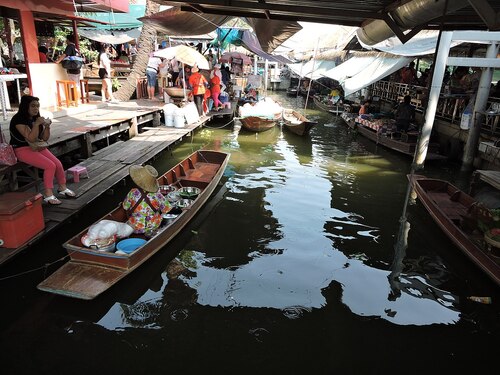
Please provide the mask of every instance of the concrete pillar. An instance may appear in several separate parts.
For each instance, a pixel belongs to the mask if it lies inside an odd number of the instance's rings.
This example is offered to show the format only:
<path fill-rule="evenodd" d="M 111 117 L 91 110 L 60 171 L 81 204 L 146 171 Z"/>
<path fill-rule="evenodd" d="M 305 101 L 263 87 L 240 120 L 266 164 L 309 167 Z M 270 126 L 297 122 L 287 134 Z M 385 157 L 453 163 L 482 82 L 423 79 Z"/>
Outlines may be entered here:
<path fill-rule="evenodd" d="M 464 148 L 464 152 L 462 160 L 462 170 L 468 170 L 472 169 L 480 137 L 481 127 L 482 121 L 483 123 L 484 114 L 478 113 L 486 110 L 487 103 L 490 91 L 492 77 L 494 68 L 488 67 L 487 68 L 483 68 L 477 92 L 474 110 L 473 122 L 469 132 L 466 144 Z M 493 42 L 488 46 L 485 58 L 496 58 L 499 51 L 499 44 Z"/>
<path fill-rule="evenodd" d="M 264 81 L 264 89 L 267 93 L 268 85 L 268 69 L 269 63 L 268 65 L 268 61 L 266 58 L 265 63 Z"/>
<path fill-rule="evenodd" d="M 434 71 L 429 94 L 429 100 L 425 115 L 425 120 L 419 140 L 417 148 L 417 152 L 415 156 L 414 165 L 416 169 L 423 168 L 427 152 L 436 112 L 438 102 L 447 62 L 453 33 L 451 32 L 443 32 L 440 41 L 438 48 L 436 62 L 434 67 Z"/>

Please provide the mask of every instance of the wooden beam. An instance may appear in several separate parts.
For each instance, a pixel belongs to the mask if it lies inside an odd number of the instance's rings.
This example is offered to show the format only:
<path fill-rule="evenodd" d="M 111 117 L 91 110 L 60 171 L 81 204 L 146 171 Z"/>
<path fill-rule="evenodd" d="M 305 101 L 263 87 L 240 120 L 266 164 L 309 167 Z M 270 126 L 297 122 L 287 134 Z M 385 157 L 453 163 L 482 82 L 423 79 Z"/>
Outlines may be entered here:
<path fill-rule="evenodd" d="M 488 2 L 487 0 L 468 0 L 471 6 L 488 27 L 489 29 L 494 30 L 498 30 L 500 27 L 499 23 L 500 13 L 495 12 L 495 11 Z"/>
<path fill-rule="evenodd" d="M 382 19 L 385 15 L 378 12 L 348 9 L 345 7 L 335 7 L 335 3 L 327 2 L 328 7 L 324 6 L 313 6 L 322 2 L 310 2 L 305 5 L 296 6 L 296 5 L 271 4 L 264 2 L 252 2 L 237 0 L 232 1 L 220 0 L 202 0 L 200 1 L 190 1 L 189 3 L 176 1 L 166 1 L 160 2 L 170 5 L 178 6 L 185 9 L 186 6 L 200 5 L 204 7 L 206 14 L 210 8 L 211 14 L 221 14 L 234 15 L 239 12 L 246 12 L 257 11 L 255 12 L 269 11 L 273 18 L 278 15 L 282 16 L 287 15 L 296 19 L 304 17 L 321 16 L 325 17 L 330 16 L 340 16 L 343 18 Z"/>

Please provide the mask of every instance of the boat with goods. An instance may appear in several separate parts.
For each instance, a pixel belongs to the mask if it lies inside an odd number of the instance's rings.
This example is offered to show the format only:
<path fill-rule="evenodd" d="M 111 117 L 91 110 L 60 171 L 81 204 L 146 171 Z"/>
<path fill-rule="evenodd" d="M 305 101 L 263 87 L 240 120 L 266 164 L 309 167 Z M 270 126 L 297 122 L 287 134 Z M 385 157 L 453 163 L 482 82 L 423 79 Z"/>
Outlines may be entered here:
<path fill-rule="evenodd" d="M 358 116 L 354 118 L 355 127 L 359 133 L 377 144 L 380 144 L 390 149 L 413 157 L 418 144 L 419 131 L 415 130 L 404 132 L 399 132 L 396 127 L 394 120 L 389 118 L 381 118 L 377 119 L 371 118 L 365 118 Z M 443 159 L 444 157 L 439 154 L 439 143 L 435 142 L 431 139 L 428 149 L 426 160 Z M 348 123 L 351 128 L 353 126 Z"/>
<path fill-rule="evenodd" d="M 67 241 L 63 245 L 71 260 L 38 285 L 38 289 L 48 292 L 80 299 L 90 300 L 98 296 L 136 269 L 160 250 L 184 228 L 207 201 L 216 188 L 223 174 L 229 159 L 229 153 L 207 150 L 198 150 L 169 170 L 157 179 L 161 192 L 166 195 L 169 190 L 179 195 L 176 199 L 183 204 L 177 203 L 177 215 L 165 215 L 161 227 L 154 233 L 148 235 L 142 234 L 134 234 L 122 242 L 129 240 L 140 244 L 137 248 L 131 251 L 120 251 L 118 242 L 117 247 L 119 251 L 114 252 L 114 245 L 107 247 L 85 246 L 90 226 Z M 121 205 L 100 219 L 124 223 L 128 220 L 126 211 Z"/>
<path fill-rule="evenodd" d="M 476 200 L 447 181 L 429 178 L 415 174 L 411 181 L 421 202 L 435 221 L 458 248 L 467 256 L 495 282 L 500 286 L 500 256 L 499 249 L 490 244 L 494 243 L 490 231 L 482 232 L 477 223 L 492 220 L 489 210 L 483 206 Z M 500 246 L 500 242 L 496 243 Z"/>
<path fill-rule="evenodd" d="M 317 121 L 311 121 L 307 119 L 304 115 L 292 109 L 283 109 L 283 126 L 291 132 L 300 136 L 306 136 L 314 126 L 317 125 Z"/>
<path fill-rule="evenodd" d="M 273 100 L 272 98 L 267 97 L 254 103 L 247 103 L 239 107 L 238 111 L 239 113 L 239 119 L 244 129 L 253 132 L 260 132 L 272 129 L 282 117 L 283 109 L 280 104 Z"/>
<path fill-rule="evenodd" d="M 328 96 L 316 94 L 317 95 L 313 95 L 313 100 L 315 105 L 322 110 L 329 112 L 333 114 L 337 115 L 341 114 L 344 110 L 343 104 L 339 103 L 331 103 Z"/>

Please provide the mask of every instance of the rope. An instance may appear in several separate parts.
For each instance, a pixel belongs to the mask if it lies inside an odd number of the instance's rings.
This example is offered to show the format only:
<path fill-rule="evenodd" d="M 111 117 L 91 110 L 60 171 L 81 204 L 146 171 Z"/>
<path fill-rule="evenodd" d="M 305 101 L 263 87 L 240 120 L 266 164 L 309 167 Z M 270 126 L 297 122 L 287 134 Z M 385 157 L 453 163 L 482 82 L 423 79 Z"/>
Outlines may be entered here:
<path fill-rule="evenodd" d="M 22 276 L 26 274 L 41 270 L 43 269 L 47 271 L 48 267 L 53 265 L 64 260 L 70 256 L 69 254 L 55 261 L 50 263 L 46 263 L 45 265 L 29 270 L 25 271 L 12 275 L 7 276 L 2 278 L 0 278 L 0 282 L 6 280 L 17 277 Z"/>
<path fill-rule="evenodd" d="M 235 117 L 232 119 L 227 123 L 221 126 L 215 127 L 207 126 L 206 124 L 204 125 L 203 126 L 210 129 L 220 129 L 225 127 L 230 124 L 230 123 L 234 121 Z"/>

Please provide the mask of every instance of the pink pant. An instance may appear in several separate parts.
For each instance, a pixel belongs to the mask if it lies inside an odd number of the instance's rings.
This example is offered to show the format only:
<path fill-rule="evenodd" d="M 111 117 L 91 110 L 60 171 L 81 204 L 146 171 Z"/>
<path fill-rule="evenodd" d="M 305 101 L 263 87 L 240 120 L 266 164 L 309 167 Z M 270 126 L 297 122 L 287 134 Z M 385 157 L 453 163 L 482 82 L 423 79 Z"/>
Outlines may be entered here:
<path fill-rule="evenodd" d="M 212 98 L 214 102 L 214 103 L 213 107 L 216 108 L 220 106 L 222 106 L 222 104 L 219 100 L 219 97 L 220 91 L 218 92 L 213 92 L 212 90 Z"/>
<path fill-rule="evenodd" d="M 40 151 L 34 151 L 28 146 L 13 149 L 14 150 L 18 160 L 27 164 L 31 165 L 44 171 L 43 175 L 44 185 L 45 189 L 53 189 L 54 185 L 53 180 L 55 176 L 59 185 L 63 185 L 66 184 L 66 178 L 64 169 L 62 164 L 56 156 L 54 155 L 47 149 Z"/>

